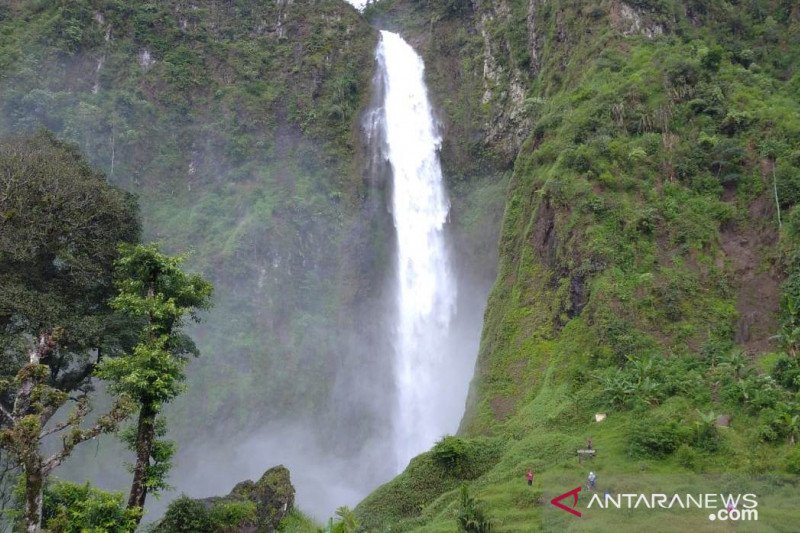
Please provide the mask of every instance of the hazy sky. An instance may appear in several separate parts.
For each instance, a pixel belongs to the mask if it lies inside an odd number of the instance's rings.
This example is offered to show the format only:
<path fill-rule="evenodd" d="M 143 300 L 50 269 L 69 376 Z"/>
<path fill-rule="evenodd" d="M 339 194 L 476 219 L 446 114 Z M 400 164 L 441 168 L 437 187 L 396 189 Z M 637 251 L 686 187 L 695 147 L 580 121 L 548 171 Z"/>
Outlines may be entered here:
<path fill-rule="evenodd" d="M 359 10 L 363 9 L 364 6 L 366 2 L 366 0 L 347 0 L 351 5 L 355 6 Z"/>

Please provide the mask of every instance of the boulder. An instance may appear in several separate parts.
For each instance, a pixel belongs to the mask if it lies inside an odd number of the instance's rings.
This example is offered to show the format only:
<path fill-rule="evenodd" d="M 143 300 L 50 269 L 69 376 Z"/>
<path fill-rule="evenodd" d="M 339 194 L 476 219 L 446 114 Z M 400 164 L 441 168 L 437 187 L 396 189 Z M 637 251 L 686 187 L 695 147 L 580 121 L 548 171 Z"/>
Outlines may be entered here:
<path fill-rule="evenodd" d="M 258 481 L 254 482 L 249 480 L 238 483 L 225 499 L 243 499 L 255 502 L 257 511 L 258 527 L 268 531 L 273 531 L 284 516 L 290 512 L 294 506 L 295 490 L 291 483 L 289 470 L 281 464 L 266 471 Z"/>
<path fill-rule="evenodd" d="M 155 527 L 153 531 L 160 533 L 181 533 L 185 532 L 200 533 L 215 533 L 220 530 L 229 533 L 273 533 L 281 521 L 294 508 L 295 489 L 291 483 L 289 470 L 281 464 L 266 471 L 258 481 L 247 480 L 236 484 L 230 493 L 223 497 L 212 497 L 200 499 L 193 499 L 183 496 L 171 503 L 164 517 Z M 229 510 L 242 505 L 227 505 L 245 503 L 250 509 L 246 516 L 238 515 L 223 525 L 212 519 L 216 509 L 218 517 L 221 509 Z M 251 512 L 254 504 L 255 513 Z"/>

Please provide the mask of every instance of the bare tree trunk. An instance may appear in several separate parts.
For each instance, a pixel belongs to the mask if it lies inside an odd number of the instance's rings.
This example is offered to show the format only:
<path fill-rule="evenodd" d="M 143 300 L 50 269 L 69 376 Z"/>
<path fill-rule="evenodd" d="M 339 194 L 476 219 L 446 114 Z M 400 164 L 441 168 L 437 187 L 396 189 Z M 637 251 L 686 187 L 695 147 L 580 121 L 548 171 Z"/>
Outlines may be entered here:
<path fill-rule="evenodd" d="M 25 489 L 25 520 L 27 533 L 39 533 L 41 530 L 42 512 L 42 495 L 44 480 L 40 458 L 36 457 L 24 465 Z"/>
<path fill-rule="evenodd" d="M 156 411 L 150 402 L 142 405 L 139 415 L 135 448 L 137 459 L 134 469 L 134 473 L 128 504 L 129 509 L 138 508 L 144 508 L 147 492 L 146 482 L 147 472 L 147 468 L 150 464 L 153 443 L 155 438 L 155 425 Z"/>

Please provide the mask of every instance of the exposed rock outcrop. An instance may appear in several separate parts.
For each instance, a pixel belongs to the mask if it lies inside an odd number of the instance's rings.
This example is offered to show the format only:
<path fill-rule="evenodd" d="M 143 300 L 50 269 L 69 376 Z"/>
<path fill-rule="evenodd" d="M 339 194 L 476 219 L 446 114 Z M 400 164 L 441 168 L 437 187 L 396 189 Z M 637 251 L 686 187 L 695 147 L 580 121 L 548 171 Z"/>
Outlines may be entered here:
<path fill-rule="evenodd" d="M 230 533 L 270 533 L 275 531 L 283 518 L 292 511 L 294 506 L 295 490 L 291 482 L 289 470 L 282 465 L 268 469 L 258 481 L 245 480 L 237 484 L 228 495 L 194 500 L 184 497 L 172 503 L 164 517 L 154 530 L 160 533 L 168 533 L 191 530 L 197 533 L 225 532 Z M 225 523 L 220 523 L 220 518 L 224 519 Z"/>

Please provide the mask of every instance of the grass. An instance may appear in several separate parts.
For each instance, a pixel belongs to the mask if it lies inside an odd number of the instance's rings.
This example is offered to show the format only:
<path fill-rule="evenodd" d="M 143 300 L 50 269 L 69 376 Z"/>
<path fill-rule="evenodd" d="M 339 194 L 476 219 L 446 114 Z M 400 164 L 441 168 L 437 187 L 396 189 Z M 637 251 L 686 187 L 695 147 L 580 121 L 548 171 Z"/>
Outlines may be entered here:
<path fill-rule="evenodd" d="M 592 416 L 581 416 L 580 421 L 560 430 L 556 421 L 538 425 L 514 437 L 513 428 L 503 431 L 507 444 L 499 461 L 470 485 L 470 492 L 481 502 L 492 522 L 495 531 L 728 531 L 724 527 L 708 520 L 708 511 L 638 509 L 631 511 L 586 509 L 590 496 L 583 490 L 578 508 L 585 516 L 578 520 L 548 504 L 550 499 L 575 487 L 584 487 L 589 470 L 596 472 L 598 494 L 608 490 L 613 494 L 638 493 L 690 494 L 707 493 L 755 493 L 761 518 L 752 531 L 791 531 L 799 514 L 791 502 L 800 482 L 796 476 L 780 474 L 786 446 L 771 446 L 763 459 L 765 464 L 754 465 L 749 460 L 753 452 L 752 417 L 738 415 L 732 428 L 722 429 L 722 453 L 712 453 L 695 450 L 695 462 L 690 469 L 680 464 L 680 453 L 662 459 L 630 456 L 629 437 L 632 428 L 647 413 L 604 409 L 609 415 L 603 423 L 595 423 Z M 362 502 L 357 509 L 361 517 L 380 517 L 377 523 L 364 520 L 370 531 L 452 531 L 455 525 L 459 483 L 455 480 L 448 484 L 437 483 L 448 474 L 435 470 L 423 470 L 414 462 L 408 470 Z M 389 514 L 397 498 L 415 497 L 420 510 L 404 520 Z M 691 400 L 672 397 L 656 410 L 675 418 L 686 412 Z M 579 463 L 574 450 L 582 447 L 590 436 L 597 451 L 597 458 Z M 525 419 L 538 411 L 533 404 L 548 405 L 537 396 L 518 416 Z M 535 471 L 534 487 L 527 487 L 525 473 L 529 467 Z M 540 395 L 559 396 L 545 385 Z M 435 492 L 420 492 L 424 485 Z"/>
<path fill-rule="evenodd" d="M 278 527 L 278 531 L 285 533 L 317 533 L 323 528 L 312 519 L 297 508 L 294 508 L 287 516 L 282 519 Z"/>

